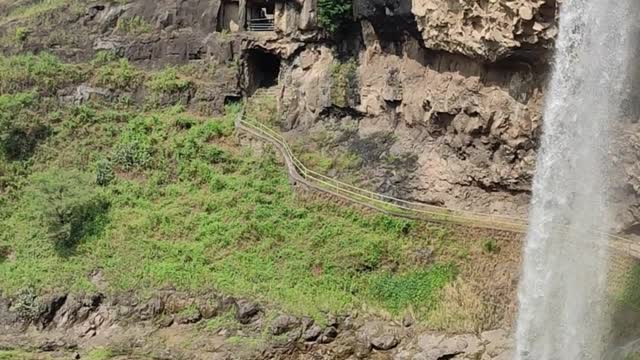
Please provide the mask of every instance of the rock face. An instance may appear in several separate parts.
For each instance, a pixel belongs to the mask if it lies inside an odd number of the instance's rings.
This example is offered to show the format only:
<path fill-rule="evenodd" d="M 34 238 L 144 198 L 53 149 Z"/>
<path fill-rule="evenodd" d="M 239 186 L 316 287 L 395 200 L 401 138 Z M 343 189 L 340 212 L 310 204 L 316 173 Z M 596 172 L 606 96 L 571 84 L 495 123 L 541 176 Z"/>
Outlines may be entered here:
<path fill-rule="evenodd" d="M 416 16 L 419 29 L 425 44 L 428 48 L 457 53 L 472 57 L 480 57 L 493 61 L 508 55 L 519 54 L 526 57 L 539 56 L 542 50 L 548 48 L 557 34 L 556 20 L 556 0 L 519 0 L 515 1 L 507 0 L 492 1 L 483 3 L 462 1 L 417 0 L 413 2 L 412 13 Z"/>
<path fill-rule="evenodd" d="M 556 34 L 556 1 L 496 1 L 480 4 L 475 2 L 428 0 L 355 0 L 354 9 L 362 42 L 349 49 L 350 61 L 325 45 L 307 45 L 283 69 L 280 103 L 284 129 L 289 131 L 292 139 L 320 137 L 327 132 L 334 141 L 331 146 L 336 153 L 352 153 L 362 160 L 363 168 L 359 170 L 360 185 L 401 198 L 462 209 L 525 216 L 535 164 L 537 141 L 541 128 L 543 89 L 548 72 L 548 54 Z M 336 77 L 336 68 L 350 67 L 352 80 L 347 83 Z"/>
<path fill-rule="evenodd" d="M 352 93 L 358 96 L 346 102 L 350 108 L 340 108 L 334 104 L 332 67 L 339 62 L 327 47 L 306 48 L 293 63 L 285 78 L 282 106 L 286 126 L 297 136 L 307 133 L 333 132 L 343 150 L 354 152 L 364 160 L 367 182 L 367 187 L 396 196 L 430 203 L 491 212 L 525 214 L 536 155 L 536 143 L 541 124 L 542 86 L 545 71 L 527 63 L 501 64 L 484 64 L 463 56 L 431 51 L 422 47 L 418 40 L 408 40 L 399 44 L 389 44 L 377 38 L 371 24 L 363 22 L 365 46 L 357 55 L 356 81 Z M 369 147 L 366 143 L 377 144 L 377 148 Z M 349 137 L 340 135 L 349 131 Z"/>

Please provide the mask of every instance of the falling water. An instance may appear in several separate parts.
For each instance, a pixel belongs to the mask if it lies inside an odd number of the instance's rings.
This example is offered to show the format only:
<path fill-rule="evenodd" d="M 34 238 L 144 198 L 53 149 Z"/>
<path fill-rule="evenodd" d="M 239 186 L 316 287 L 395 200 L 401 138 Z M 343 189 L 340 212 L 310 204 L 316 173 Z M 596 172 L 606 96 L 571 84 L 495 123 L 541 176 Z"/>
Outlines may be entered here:
<path fill-rule="evenodd" d="M 560 29 L 552 78 L 547 96 L 540 153 L 534 182 L 529 231 L 525 248 L 524 269 L 519 291 L 520 310 L 516 336 L 516 360 L 601 360 L 604 355 L 608 320 L 606 314 L 607 238 L 591 230 L 607 231 L 611 226 L 611 216 L 607 202 L 610 195 L 610 163 L 609 156 L 611 124 L 619 115 L 629 81 L 630 49 L 634 46 L 631 34 L 636 15 L 634 0 L 565 0 L 561 6 Z"/>

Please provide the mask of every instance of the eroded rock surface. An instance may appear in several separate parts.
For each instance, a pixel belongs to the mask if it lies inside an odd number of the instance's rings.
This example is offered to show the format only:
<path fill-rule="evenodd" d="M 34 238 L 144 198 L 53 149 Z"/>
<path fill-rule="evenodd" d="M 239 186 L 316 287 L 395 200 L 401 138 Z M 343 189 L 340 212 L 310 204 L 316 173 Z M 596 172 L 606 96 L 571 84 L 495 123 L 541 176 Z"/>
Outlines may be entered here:
<path fill-rule="evenodd" d="M 245 299 L 235 299 L 211 293 L 195 296 L 166 289 L 145 301 L 126 296 L 106 297 L 100 294 L 81 296 L 66 294 L 39 297 L 32 299 L 34 312 L 27 316 L 19 311 L 20 304 L 16 298 L 0 298 L 0 346 L 4 349 L 33 349 L 65 356 L 86 355 L 91 349 L 107 346 L 129 356 L 149 356 L 170 359 L 190 358 L 197 359 L 223 358 L 228 359 L 313 359 L 383 358 L 422 360 L 455 359 L 497 359 L 508 355 L 512 348 L 509 333 L 502 329 L 479 334 L 448 335 L 431 332 L 419 326 L 407 327 L 392 321 L 349 315 L 327 315 L 327 324 L 321 327 L 308 318 L 300 319 L 283 313 L 269 320 L 255 311 L 264 307 Z M 244 315 L 229 322 L 226 313 L 237 313 L 239 308 Z M 252 349 L 245 344 L 263 341 L 261 347 Z M 214 321 L 207 324 L 205 315 Z"/>

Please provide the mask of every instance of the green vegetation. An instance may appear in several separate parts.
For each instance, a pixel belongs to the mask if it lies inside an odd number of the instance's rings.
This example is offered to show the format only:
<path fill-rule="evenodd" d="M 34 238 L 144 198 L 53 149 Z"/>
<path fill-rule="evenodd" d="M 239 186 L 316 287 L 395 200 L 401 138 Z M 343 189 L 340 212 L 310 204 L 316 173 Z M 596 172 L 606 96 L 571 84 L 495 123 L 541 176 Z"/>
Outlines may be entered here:
<path fill-rule="evenodd" d="M 3 14 L 1 23 L 6 23 L 18 20 L 27 20 L 36 18 L 57 11 L 66 7 L 71 7 L 71 11 L 78 11 L 79 6 L 81 9 L 81 0 L 76 2 L 67 0 L 42 0 L 38 1 L 18 0 L 11 0 L 16 2 L 15 3 L 12 11 L 7 14 Z"/>
<path fill-rule="evenodd" d="M 63 255 L 68 255 L 89 232 L 95 231 L 100 222 L 99 218 L 107 211 L 108 203 L 97 193 L 92 175 L 73 170 L 65 171 L 56 168 L 35 174 L 29 178 L 30 186 L 24 190 L 25 206 L 31 208 L 32 214 L 37 215 L 42 224 L 46 227 L 47 236 L 54 244 L 56 251 Z"/>
<path fill-rule="evenodd" d="M 485 239 L 482 244 L 482 248 L 485 253 L 490 254 L 498 253 L 500 251 L 500 247 L 496 240 L 492 238 L 488 238 L 490 239 Z"/>
<path fill-rule="evenodd" d="M 178 72 L 176 68 L 172 67 L 168 67 L 157 73 L 153 74 L 145 84 L 150 93 L 150 95 L 146 101 L 148 105 L 155 108 L 170 105 L 182 103 L 186 103 L 186 97 L 181 95 L 187 95 L 190 89 L 194 87 L 193 81 L 182 76 Z"/>
<path fill-rule="evenodd" d="M 105 64 L 97 69 L 94 79 L 96 85 L 116 90 L 131 90 L 139 86 L 144 81 L 144 73 L 140 71 L 131 65 L 128 60 L 123 58 L 116 62 Z"/>
<path fill-rule="evenodd" d="M 153 93 L 168 94 L 176 94 L 188 90 L 192 85 L 191 81 L 178 76 L 176 69 L 172 67 L 168 67 L 162 71 L 153 75 L 147 82 L 147 86 Z"/>
<path fill-rule="evenodd" d="M 28 37 L 29 33 L 29 29 L 22 27 L 16 27 L 15 32 L 15 39 L 16 43 L 22 43 L 26 41 Z"/>
<path fill-rule="evenodd" d="M 152 31 L 152 26 L 143 18 L 139 16 L 134 16 L 129 18 L 121 18 L 119 19 L 116 27 L 118 31 L 128 34 L 133 35 L 138 35 L 148 33 Z"/>
<path fill-rule="evenodd" d="M 372 279 L 371 290 L 374 299 L 378 300 L 387 308 L 397 313 L 415 304 L 424 304 L 427 306 L 433 306 L 437 305 L 437 298 L 441 289 L 449 282 L 455 278 L 455 268 L 449 265 L 442 265 L 438 266 L 434 266 L 427 270 L 413 272 L 397 276 L 389 273 L 382 274 Z"/>
<path fill-rule="evenodd" d="M 118 58 L 115 52 L 113 51 L 105 50 L 101 50 L 96 53 L 94 57 L 91 61 L 90 64 L 95 67 L 103 66 L 116 61 Z"/>
<path fill-rule="evenodd" d="M 423 267 L 405 259 L 428 243 L 444 241 L 438 228 L 427 228 L 416 223 L 379 214 L 372 215 L 322 199 L 301 198 L 293 191 L 285 172 L 274 152 L 266 148 L 259 156 L 248 149 L 238 147 L 232 135 L 240 105 L 228 105 L 225 117 L 209 118 L 186 112 L 181 105 L 148 111 L 141 106 L 123 102 L 76 105 L 59 103 L 53 95 L 57 86 L 67 85 L 61 76 L 74 66 L 61 64 L 48 54 L 36 57 L 0 58 L 0 64 L 14 64 L 13 77 L 23 79 L 19 86 L 1 82 L 0 106 L 6 119 L 38 118 L 47 132 L 21 156 L 0 157 L 0 248 L 12 256 L 0 262 L 0 292 L 20 295 L 24 289 L 38 293 L 54 290 L 96 291 L 88 275 L 99 267 L 108 285 L 107 292 L 132 291 L 143 297 L 166 285 L 185 291 L 217 289 L 231 295 L 246 296 L 279 306 L 286 311 L 322 318 L 326 312 L 340 312 L 359 307 L 399 314 L 409 307 L 424 318 L 438 307 L 441 291 L 456 275 L 456 267 L 447 260 Z M 124 61 L 87 65 L 81 74 L 114 87 L 134 89 L 146 75 Z M 172 69 L 150 78 L 156 90 L 175 89 Z M 45 71 L 34 65 L 44 63 L 56 65 Z M 7 144 L 8 154 L 15 150 L 16 144 Z"/>
<path fill-rule="evenodd" d="M 35 355 L 36 354 L 15 350 L 0 350 L 0 360 L 45 360 L 52 359 L 51 357 L 45 354 L 41 354 Z"/>
<path fill-rule="evenodd" d="M 37 317 L 40 313 L 42 309 L 41 305 L 37 299 L 37 295 L 34 289 L 30 287 L 22 288 L 17 294 L 13 306 L 14 311 L 22 318 L 27 319 L 33 319 Z"/>
<path fill-rule="evenodd" d="M 225 329 L 232 329 L 239 326 L 239 325 L 235 317 L 235 313 L 231 310 L 223 313 L 211 319 L 206 321 L 204 324 L 207 330 L 214 331 L 214 332 L 224 328 Z"/>
<path fill-rule="evenodd" d="M 627 275 L 626 273 L 624 277 L 626 281 L 620 289 L 620 293 L 618 297 L 620 301 L 636 310 L 640 310 L 640 264 L 635 264 L 631 269 L 631 270 Z"/>
<path fill-rule="evenodd" d="M 248 100 L 245 115 L 247 119 L 268 125 L 274 128 L 278 128 L 280 125 L 277 108 L 277 101 L 275 97 L 269 94 L 256 94 Z"/>
<path fill-rule="evenodd" d="M 318 0 L 318 22 L 320 26 L 327 30 L 331 34 L 335 35 L 347 25 L 353 22 L 352 7 L 352 0 Z"/>
<path fill-rule="evenodd" d="M 7 57 L 0 57 L 0 96 L 27 90 L 33 91 L 50 95 L 53 90 L 61 88 L 68 84 L 81 80 L 84 76 L 77 66 L 64 64 L 60 60 L 53 56 L 48 54 L 44 54 L 37 56 L 28 54 L 19 56 Z"/>
<path fill-rule="evenodd" d="M 89 360 L 107 360 L 113 358 L 115 355 L 111 349 L 107 348 L 96 348 L 89 352 L 86 357 Z"/>
<path fill-rule="evenodd" d="M 332 72 L 332 77 L 331 98 L 334 105 L 340 107 L 347 107 L 356 96 L 357 86 L 357 63 L 355 59 L 351 59 L 344 62 L 336 62 L 333 67 Z"/>

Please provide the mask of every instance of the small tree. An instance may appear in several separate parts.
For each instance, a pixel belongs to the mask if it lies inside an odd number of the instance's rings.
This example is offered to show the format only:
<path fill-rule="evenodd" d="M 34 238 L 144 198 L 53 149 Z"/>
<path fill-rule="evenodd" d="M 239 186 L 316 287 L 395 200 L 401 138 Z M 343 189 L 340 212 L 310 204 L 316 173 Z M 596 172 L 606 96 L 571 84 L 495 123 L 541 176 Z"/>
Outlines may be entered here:
<path fill-rule="evenodd" d="M 318 0 L 318 24 L 333 35 L 337 34 L 344 26 L 353 21 L 352 8 L 352 0 Z"/>
<path fill-rule="evenodd" d="M 57 250 L 65 253 L 74 248 L 92 226 L 95 219 L 107 209 L 107 203 L 97 190 L 92 176 L 76 171 L 65 171 L 56 169 L 47 172 L 35 174 L 31 179 L 31 184 L 27 192 L 30 196 L 33 204 L 47 229 L 48 237 L 55 243 Z"/>

